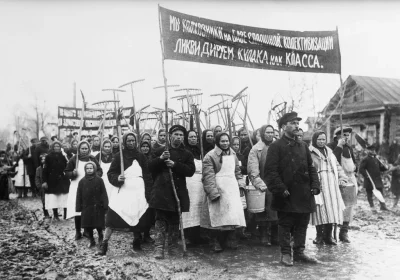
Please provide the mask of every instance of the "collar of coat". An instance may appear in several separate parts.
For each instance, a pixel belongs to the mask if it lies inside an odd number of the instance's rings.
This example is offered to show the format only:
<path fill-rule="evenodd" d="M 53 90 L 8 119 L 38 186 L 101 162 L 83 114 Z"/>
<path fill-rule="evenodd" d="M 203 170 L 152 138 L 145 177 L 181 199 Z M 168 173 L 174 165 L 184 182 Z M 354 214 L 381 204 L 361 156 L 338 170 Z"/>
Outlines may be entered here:
<path fill-rule="evenodd" d="M 294 139 L 288 137 L 284 134 L 281 139 L 287 142 L 288 145 L 293 146 L 297 145 L 300 146 L 301 144 L 298 140 Z"/>
<path fill-rule="evenodd" d="M 266 145 L 262 140 L 259 140 L 253 147 L 253 149 L 258 149 L 256 150 L 262 151 Z"/>
<path fill-rule="evenodd" d="M 219 157 L 222 153 L 224 151 L 217 146 L 215 146 L 214 151 Z M 230 154 L 232 155 L 236 155 L 236 154 L 232 148 L 230 148 Z"/>
<path fill-rule="evenodd" d="M 319 150 L 312 145 L 310 145 L 309 148 L 310 152 L 313 152 L 318 155 L 321 159 L 325 159 L 325 157 Z M 329 147 L 325 146 L 327 152 L 327 156 L 326 158 L 329 158 L 331 156 L 332 152 L 332 151 Z"/>

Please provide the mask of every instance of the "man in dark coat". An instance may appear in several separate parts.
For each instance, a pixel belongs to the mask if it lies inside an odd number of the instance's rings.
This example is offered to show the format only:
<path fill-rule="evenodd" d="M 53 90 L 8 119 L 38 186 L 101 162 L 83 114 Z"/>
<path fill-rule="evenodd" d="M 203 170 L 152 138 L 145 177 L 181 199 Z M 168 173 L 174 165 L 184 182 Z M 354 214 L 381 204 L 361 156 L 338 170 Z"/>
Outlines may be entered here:
<path fill-rule="evenodd" d="M 31 145 L 23 155 L 23 160 L 26 167 L 27 173 L 29 177 L 30 184 L 32 193 L 32 197 L 35 197 L 39 190 L 36 187 L 35 182 L 35 178 L 36 170 L 34 160 L 33 160 L 35 152 L 35 145 L 37 141 L 37 138 L 31 139 Z"/>
<path fill-rule="evenodd" d="M 320 185 L 317 172 L 313 164 L 310 152 L 305 142 L 295 140 L 295 137 L 299 129 L 299 118 L 296 112 L 291 112 L 283 115 L 279 122 L 280 128 L 283 128 L 284 134 L 282 138 L 272 143 L 269 149 L 264 172 L 266 180 L 266 184 L 273 195 L 271 209 L 278 212 L 279 236 L 279 242 L 281 250 L 281 262 L 285 265 L 292 266 L 294 261 L 301 261 L 311 263 L 318 263 L 316 259 L 304 254 L 307 229 L 311 213 L 315 211 L 316 207 L 314 196 L 320 193 Z M 290 243 L 292 235 L 294 240 L 293 253 L 293 260 L 291 254 L 292 249 Z"/>
<path fill-rule="evenodd" d="M 349 145 L 350 137 L 352 131 L 352 127 L 346 127 L 340 128 L 340 127 L 335 130 L 334 135 L 335 133 L 334 141 L 326 145 L 332 149 L 334 155 L 346 174 L 354 185 L 357 190 L 358 187 L 357 180 L 355 176 L 357 170 L 356 159 L 352 147 Z M 339 236 L 339 240 L 346 243 L 350 243 L 349 237 L 348 235 L 349 225 L 352 220 L 354 213 L 354 203 L 348 203 L 349 201 L 345 201 L 346 204 L 348 204 L 343 212 L 343 224 L 340 228 Z M 342 134 L 342 129 L 343 131 L 343 137 Z"/>
<path fill-rule="evenodd" d="M 373 144 L 367 148 L 368 150 L 368 156 L 363 159 L 361 163 L 359 172 L 364 176 L 364 188 L 366 189 L 367 197 L 369 203 L 371 208 L 375 207 L 374 206 L 373 197 L 373 186 L 371 180 L 372 179 L 376 189 L 380 191 L 383 196 L 383 184 L 381 176 L 381 172 L 387 171 L 388 167 L 382 164 L 376 157 L 376 148 Z M 388 211 L 385 203 L 380 201 L 381 210 Z"/>
<path fill-rule="evenodd" d="M 161 259 L 164 258 L 164 250 L 165 238 L 167 233 L 172 249 L 176 249 L 179 233 L 179 216 L 177 204 L 174 194 L 169 169 L 171 169 L 173 176 L 173 180 L 180 203 L 181 212 L 189 212 L 190 201 L 186 184 L 186 177 L 191 177 L 195 172 L 195 167 L 193 155 L 185 149 L 183 143 L 186 134 L 186 130 L 183 126 L 175 125 L 169 129 L 170 145 L 166 151 L 164 147 L 155 150 L 152 158 L 149 163 L 149 170 L 151 171 L 154 181 L 150 201 L 149 200 L 150 207 L 154 208 L 156 213 L 156 220 L 155 227 L 156 231 L 155 250 L 155 258 Z"/>

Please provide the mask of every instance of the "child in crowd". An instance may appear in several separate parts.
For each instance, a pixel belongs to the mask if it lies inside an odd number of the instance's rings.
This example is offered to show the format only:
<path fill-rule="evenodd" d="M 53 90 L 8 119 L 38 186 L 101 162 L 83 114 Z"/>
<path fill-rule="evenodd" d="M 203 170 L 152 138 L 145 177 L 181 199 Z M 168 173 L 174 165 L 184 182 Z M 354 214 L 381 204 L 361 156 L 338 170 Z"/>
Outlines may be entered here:
<path fill-rule="evenodd" d="M 87 230 L 90 241 L 88 247 L 91 248 L 96 245 L 93 234 L 93 231 L 96 227 L 98 234 L 98 241 L 100 245 L 103 239 L 103 230 L 105 226 L 105 214 L 108 207 L 108 197 L 103 179 L 96 175 L 96 164 L 90 161 L 85 164 L 85 177 L 80 180 L 78 185 L 76 201 L 76 212 L 81 212 L 81 227 Z"/>

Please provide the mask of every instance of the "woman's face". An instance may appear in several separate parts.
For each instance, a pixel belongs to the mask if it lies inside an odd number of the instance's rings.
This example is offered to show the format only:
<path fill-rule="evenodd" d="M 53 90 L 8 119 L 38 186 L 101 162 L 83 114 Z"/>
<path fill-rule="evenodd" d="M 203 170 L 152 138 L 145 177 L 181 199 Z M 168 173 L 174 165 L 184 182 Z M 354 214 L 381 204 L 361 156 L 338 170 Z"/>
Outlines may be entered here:
<path fill-rule="evenodd" d="M 118 138 L 114 138 L 112 141 L 113 145 L 113 148 L 118 148 L 119 146 L 119 139 Z"/>
<path fill-rule="evenodd" d="M 220 126 L 216 126 L 214 130 L 214 133 L 215 135 L 221 132 L 222 132 L 222 127 Z"/>
<path fill-rule="evenodd" d="M 128 149 L 134 149 L 132 148 L 136 147 L 136 140 L 134 136 L 132 135 L 128 135 L 126 140 L 126 144 Z"/>
<path fill-rule="evenodd" d="M 61 146 L 59 144 L 55 144 L 53 148 L 54 152 L 57 152 L 55 153 L 61 152 Z"/>
<path fill-rule="evenodd" d="M 151 137 L 147 134 L 144 135 L 142 140 L 145 141 L 151 142 L 149 141 L 151 141 Z"/>
<path fill-rule="evenodd" d="M 88 175 L 92 175 L 94 172 L 94 168 L 92 164 L 88 164 L 86 167 L 86 172 Z"/>
<path fill-rule="evenodd" d="M 144 154 L 148 154 L 150 149 L 149 145 L 146 143 L 147 144 L 142 144 L 141 148 L 141 152 Z"/>
<path fill-rule="evenodd" d="M 326 142 L 326 135 L 324 134 L 320 134 L 322 135 L 319 135 L 316 142 L 317 142 L 317 146 L 320 148 L 323 148 L 325 146 Z"/>
<path fill-rule="evenodd" d="M 97 136 L 93 138 L 93 146 L 97 147 L 98 146 L 100 145 L 100 138 Z"/>
<path fill-rule="evenodd" d="M 76 141 L 75 140 L 72 144 L 73 149 L 74 148 L 77 148 L 78 142 Z"/>
<path fill-rule="evenodd" d="M 107 142 L 103 145 L 103 148 L 104 152 L 108 154 L 109 153 L 111 152 L 111 143 Z"/>
<path fill-rule="evenodd" d="M 79 152 L 82 155 L 88 155 L 89 153 L 89 148 L 88 144 L 84 143 L 80 145 Z"/>
<path fill-rule="evenodd" d="M 196 145 L 197 143 L 197 136 L 195 132 L 194 131 L 190 131 L 192 132 L 189 132 L 188 137 L 188 141 L 189 145 Z"/>
<path fill-rule="evenodd" d="M 212 144 L 214 140 L 214 136 L 212 131 L 207 131 L 206 136 L 206 140 L 207 142 Z"/>
<path fill-rule="evenodd" d="M 229 148 L 229 137 L 227 135 L 223 135 L 220 139 L 219 144 L 221 148 L 221 149 L 225 150 Z"/>
<path fill-rule="evenodd" d="M 240 147 L 240 143 L 238 138 L 234 138 L 233 141 L 232 145 L 232 149 L 236 152 L 238 152 Z"/>

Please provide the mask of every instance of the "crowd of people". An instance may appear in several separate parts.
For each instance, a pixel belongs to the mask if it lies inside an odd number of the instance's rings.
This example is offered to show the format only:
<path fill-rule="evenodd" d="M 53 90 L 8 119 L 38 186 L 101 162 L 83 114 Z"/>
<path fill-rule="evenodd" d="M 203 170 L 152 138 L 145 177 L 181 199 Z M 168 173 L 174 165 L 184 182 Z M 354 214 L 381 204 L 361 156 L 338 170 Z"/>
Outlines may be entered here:
<path fill-rule="evenodd" d="M 32 139 L 30 147 L 17 153 L 14 157 L 7 151 L 0 151 L 1 172 L 0 183 L 0 199 L 9 199 L 9 191 L 16 191 L 19 198 L 25 198 L 30 188 L 33 197 L 40 196 L 45 218 L 60 219 L 60 215 L 75 222 L 75 241 L 85 237 L 89 240 L 88 247 L 95 247 L 94 228 L 97 232 L 99 246 L 97 254 L 106 255 L 113 231 L 117 229 L 128 229 L 133 233 L 132 250 L 141 250 L 141 243 L 154 243 L 154 258 L 163 259 L 166 254 L 179 254 L 180 214 L 187 244 L 200 244 L 208 242 L 214 252 L 237 248 L 241 239 L 257 238 L 262 246 L 280 245 L 281 263 L 290 267 L 295 262 L 319 263 L 316 259 L 305 253 L 306 234 L 309 224 L 314 225 L 316 229 L 314 244 L 336 245 L 338 241 L 333 231 L 334 227 L 340 226 L 339 242 L 350 243 L 349 226 L 353 219 L 358 189 L 357 174 L 363 175 L 369 205 L 374 209 L 373 190 L 383 191 L 381 172 L 392 172 L 392 190 L 395 196 L 394 207 L 398 202 L 400 195 L 400 160 L 398 156 L 400 149 L 394 151 L 387 145 L 382 145 L 379 154 L 388 158 L 390 165 L 383 163 L 376 154 L 376 146 L 370 145 L 366 148 L 367 154 L 358 166 L 353 150 L 349 142 L 352 131 L 350 127 L 336 128 L 334 141 L 329 143 L 325 132 L 316 130 L 309 145 L 302 140 L 303 132 L 299 127 L 300 118 L 295 111 L 281 116 L 278 129 L 270 125 L 264 125 L 252 133 L 243 127 L 232 138 L 220 124 L 204 130 L 201 135 L 180 125 L 173 125 L 168 131 L 160 128 L 154 140 L 148 132 L 139 136 L 132 132 L 126 132 L 120 140 L 117 136 L 100 137 L 96 135 L 78 138 L 75 132 L 68 147 L 53 137 L 49 146 L 49 138 Z M 247 210 L 246 194 L 252 189 L 266 195 L 262 209 L 256 212 Z M 388 210 L 386 204 L 380 200 L 380 210 Z M 154 235 L 149 234 L 154 226 Z"/>

